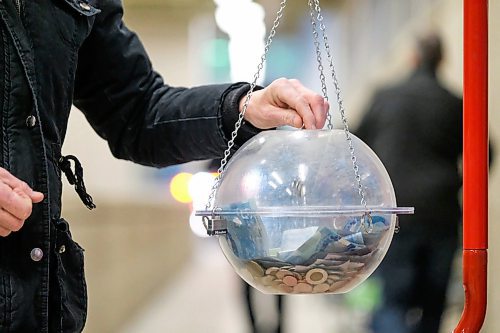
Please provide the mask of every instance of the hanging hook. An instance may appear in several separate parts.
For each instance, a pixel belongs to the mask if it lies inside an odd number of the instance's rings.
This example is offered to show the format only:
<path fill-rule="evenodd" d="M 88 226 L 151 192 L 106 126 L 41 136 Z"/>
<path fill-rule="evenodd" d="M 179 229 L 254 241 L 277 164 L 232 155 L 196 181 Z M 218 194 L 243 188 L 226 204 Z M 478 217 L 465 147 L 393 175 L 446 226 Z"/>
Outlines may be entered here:
<path fill-rule="evenodd" d="M 399 218 L 396 214 L 396 221 L 394 233 L 397 234 L 399 233 L 401 228 L 400 227 Z"/>

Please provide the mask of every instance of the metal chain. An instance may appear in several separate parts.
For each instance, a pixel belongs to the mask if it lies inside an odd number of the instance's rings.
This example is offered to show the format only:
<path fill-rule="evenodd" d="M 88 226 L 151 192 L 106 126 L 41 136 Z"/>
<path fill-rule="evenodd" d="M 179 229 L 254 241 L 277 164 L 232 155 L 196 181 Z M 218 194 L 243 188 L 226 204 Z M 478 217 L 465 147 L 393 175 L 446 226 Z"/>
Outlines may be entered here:
<path fill-rule="evenodd" d="M 312 0 L 309 0 L 308 3 L 310 10 L 311 22 L 315 48 L 316 52 L 316 58 L 318 65 L 318 69 L 320 73 L 319 77 L 321 82 L 323 96 L 325 100 L 329 101 L 326 82 L 325 81 L 324 68 L 322 64 L 322 57 L 319 40 L 316 20 L 315 16 L 315 12 Z M 328 129 L 331 130 L 333 129 L 331 113 L 330 110 L 327 115 Z"/>
<path fill-rule="evenodd" d="M 313 29 L 314 45 L 315 45 L 318 65 L 322 87 L 323 96 L 328 100 L 327 90 L 322 62 L 318 31 L 316 22 L 319 22 L 319 26 L 322 33 L 323 43 L 328 57 L 330 70 L 336 93 L 337 100 L 346 138 L 351 156 L 352 163 L 359 194 L 361 199 L 361 204 L 366 210 L 367 205 L 359 171 L 359 168 L 346 116 L 338 80 L 326 32 L 326 28 L 323 22 L 319 0 L 314 0 L 314 9 L 312 0 L 308 1 L 310 9 L 311 21 Z M 282 0 L 280 6 L 266 42 L 264 53 L 258 66 L 249 90 L 247 93 L 243 108 L 239 115 L 238 120 L 232 133 L 220 165 L 217 176 L 212 187 L 206 207 L 208 211 L 213 204 L 216 192 L 220 185 L 222 176 L 228 161 L 238 131 L 241 126 L 252 94 L 256 86 L 257 81 L 263 68 L 270 46 L 276 33 L 276 30 L 280 23 L 287 0 Z M 328 115 L 328 128 L 333 129 L 330 112 Z M 216 208 L 214 205 L 213 209 L 215 213 Z"/>
<path fill-rule="evenodd" d="M 346 116 L 338 80 L 337 77 L 335 67 L 333 63 L 333 58 L 331 53 L 327 35 L 325 26 L 323 22 L 319 0 L 314 0 L 315 7 L 314 10 L 316 13 L 316 19 L 319 23 L 320 29 L 322 33 L 323 41 L 329 62 L 329 65 L 336 93 L 337 100 L 346 138 L 349 148 L 354 172 L 359 194 L 361 199 L 361 204 L 366 209 L 367 205 L 359 171 L 357 160 Z"/>
<path fill-rule="evenodd" d="M 231 138 L 228 143 L 228 147 L 224 152 L 224 156 L 221 161 L 216 178 L 212 187 L 205 209 L 209 210 L 212 205 L 214 213 L 215 213 L 216 208 L 213 202 L 214 201 L 216 192 L 220 185 L 223 172 L 228 161 L 238 131 L 242 124 L 252 94 L 257 84 L 257 81 L 263 68 L 270 46 L 276 33 L 276 30 L 280 23 L 287 0 L 282 0 L 276 17 L 274 21 L 266 42 L 263 55 L 261 56 L 261 60 L 258 66 L 249 90 L 247 93 L 243 108 L 239 115 L 238 120 L 235 125 L 235 129 L 231 134 Z"/>

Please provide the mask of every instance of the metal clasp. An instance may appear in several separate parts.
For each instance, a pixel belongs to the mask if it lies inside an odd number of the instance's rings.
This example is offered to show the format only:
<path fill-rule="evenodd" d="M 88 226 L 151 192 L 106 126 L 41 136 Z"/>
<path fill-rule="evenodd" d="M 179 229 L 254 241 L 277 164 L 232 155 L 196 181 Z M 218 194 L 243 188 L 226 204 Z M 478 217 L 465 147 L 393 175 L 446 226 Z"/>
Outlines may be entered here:
<path fill-rule="evenodd" d="M 395 226 L 394 233 L 397 234 L 400 232 L 401 226 L 400 228 L 399 216 L 396 215 L 396 222 Z"/>
<path fill-rule="evenodd" d="M 202 220 L 205 227 L 207 231 L 207 235 L 211 236 L 218 235 L 223 235 L 227 234 L 227 221 L 219 216 L 215 216 L 210 217 L 206 216 L 203 216 Z"/>

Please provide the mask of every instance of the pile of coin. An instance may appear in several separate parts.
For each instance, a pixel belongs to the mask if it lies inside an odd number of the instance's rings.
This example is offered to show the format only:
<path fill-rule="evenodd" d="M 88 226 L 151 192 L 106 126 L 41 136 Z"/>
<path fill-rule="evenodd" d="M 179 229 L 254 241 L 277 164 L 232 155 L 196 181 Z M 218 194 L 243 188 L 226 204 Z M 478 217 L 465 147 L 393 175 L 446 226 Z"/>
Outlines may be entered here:
<path fill-rule="evenodd" d="M 221 243 L 229 249 L 230 259 L 240 275 L 248 282 L 264 292 L 286 294 L 334 293 L 347 291 L 359 281 L 365 279 L 372 269 L 366 266 L 381 259 L 373 256 L 378 252 L 379 245 L 390 229 L 390 220 L 383 216 L 371 216 L 371 228 L 363 228 L 362 217 L 354 217 L 345 221 L 343 227 L 336 227 L 330 223 L 307 227 L 302 220 L 290 219 L 283 228 L 284 223 L 274 225 L 270 219 L 265 225 L 258 214 L 249 214 L 235 213 L 235 216 L 226 216 L 228 233 Z M 230 209 L 241 212 L 250 210 L 256 205 L 248 202 L 231 205 Z M 281 227 L 276 229 L 270 225 Z"/>
<path fill-rule="evenodd" d="M 333 293 L 341 290 L 346 284 L 357 276 L 365 266 L 365 264 L 373 253 L 370 252 L 359 255 L 351 256 L 335 253 L 330 253 L 326 255 L 324 259 L 318 259 L 312 264 L 307 266 L 295 265 L 279 261 L 265 260 L 251 260 L 246 262 L 246 270 L 252 277 L 254 282 L 272 293 L 297 294 L 326 293 Z"/>

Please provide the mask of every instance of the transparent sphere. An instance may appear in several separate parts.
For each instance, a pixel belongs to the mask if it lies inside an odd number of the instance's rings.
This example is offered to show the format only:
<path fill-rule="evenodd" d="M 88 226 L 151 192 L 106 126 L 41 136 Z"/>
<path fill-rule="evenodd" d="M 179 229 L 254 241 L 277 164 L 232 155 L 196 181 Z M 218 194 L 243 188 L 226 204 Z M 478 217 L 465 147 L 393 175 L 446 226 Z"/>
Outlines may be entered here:
<path fill-rule="evenodd" d="M 280 294 L 339 293 L 347 292 L 365 280 L 377 267 L 385 255 L 392 239 L 397 216 L 386 209 L 396 207 L 395 193 L 390 179 L 382 163 L 368 146 L 351 134 L 361 185 L 364 192 L 367 207 L 362 204 L 350 149 L 345 133 L 340 130 L 307 130 L 289 131 L 279 130 L 262 132 L 239 149 L 227 165 L 215 198 L 215 206 L 226 225 L 227 234 L 219 236 L 220 245 L 225 255 L 236 271 L 246 282 L 264 293 Z M 367 209 L 374 212 L 366 214 Z"/>

